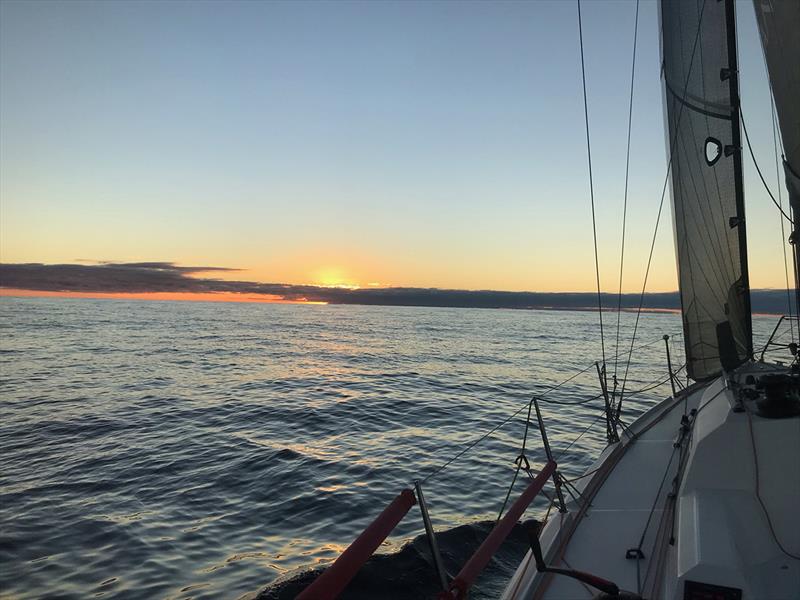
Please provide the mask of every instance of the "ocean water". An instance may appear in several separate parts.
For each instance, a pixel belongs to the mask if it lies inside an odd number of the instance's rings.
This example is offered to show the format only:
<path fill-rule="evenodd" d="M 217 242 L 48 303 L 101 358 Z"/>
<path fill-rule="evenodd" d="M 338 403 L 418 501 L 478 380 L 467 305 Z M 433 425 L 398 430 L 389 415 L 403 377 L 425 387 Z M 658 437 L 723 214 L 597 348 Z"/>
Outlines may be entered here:
<path fill-rule="evenodd" d="M 584 369 L 588 370 L 544 397 L 563 403 L 580 402 L 600 392 L 593 363 L 602 353 L 596 314 L 587 312 L 127 301 L 113 300 L 0 298 L 0 595 L 10 597 L 230 598 L 291 596 L 312 570 L 333 559 L 401 489 L 428 475 L 472 441 L 521 410 L 494 434 L 425 482 L 425 493 L 448 565 L 457 568 L 495 520 L 515 471 L 529 399 Z M 360 579 L 361 590 L 378 584 L 383 597 L 422 597 L 436 590 L 423 539 L 404 546 L 423 531 L 418 509 L 413 508 Z M 543 404 L 548 434 L 563 472 L 580 474 L 603 447 L 602 399 L 576 404 Z M 675 314 L 643 314 L 629 380 L 629 391 L 666 379 L 664 334 L 673 335 L 673 364 L 681 365 L 680 320 Z M 517 534 L 478 584 L 475 597 L 490 597 L 501 588 L 525 548 L 524 536 Z M 669 394 L 668 384 L 628 399 L 623 416 L 628 420 Z M 614 372 L 616 314 L 605 314 L 607 365 Z M 538 434 L 532 427 L 526 453 L 534 466 L 544 458 Z M 758 316 L 754 325 L 761 339 L 768 334 L 777 319 Z M 622 314 L 621 336 L 627 348 L 634 315 Z M 546 501 L 539 498 L 528 514 L 540 514 Z"/>

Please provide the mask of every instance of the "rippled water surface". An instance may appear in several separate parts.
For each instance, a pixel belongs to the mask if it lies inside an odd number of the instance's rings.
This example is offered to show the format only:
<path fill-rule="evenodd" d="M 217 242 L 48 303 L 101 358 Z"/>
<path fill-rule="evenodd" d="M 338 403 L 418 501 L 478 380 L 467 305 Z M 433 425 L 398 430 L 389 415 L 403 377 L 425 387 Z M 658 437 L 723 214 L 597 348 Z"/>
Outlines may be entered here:
<path fill-rule="evenodd" d="M 238 598 L 332 559 L 398 491 L 457 453 L 461 448 L 523 407 L 503 428 L 426 483 L 426 494 L 437 529 L 486 535 L 477 522 L 496 517 L 514 472 L 529 398 L 585 368 L 590 370 L 545 397 L 571 403 L 599 392 L 593 361 L 601 355 L 596 314 L 576 312 L 1 298 L 0 303 L 0 451 L 0 593 L 14 597 L 106 597 Z M 544 404 L 548 432 L 557 455 L 595 419 L 596 424 L 559 458 L 566 473 L 579 473 L 603 446 L 602 401 L 577 405 Z M 667 314 L 644 314 L 637 343 L 651 344 L 635 353 L 628 389 L 635 390 L 666 377 L 662 334 L 675 334 L 674 362 L 681 363 L 680 318 Z M 415 507 L 383 548 L 390 554 L 423 530 Z M 628 419 L 670 392 L 666 385 L 628 400 L 624 416 Z M 608 314 L 605 352 L 612 372 L 616 315 Z M 527 453 L 533 462 L 543 457 L 535 430 Z M 622 337 L 627 343 L 634 316 L 623 314 Z M 767 333 L 775 319 L 756 318 L 756 329 Z M 484 594 L 503 583 L 483 581 Z"/>

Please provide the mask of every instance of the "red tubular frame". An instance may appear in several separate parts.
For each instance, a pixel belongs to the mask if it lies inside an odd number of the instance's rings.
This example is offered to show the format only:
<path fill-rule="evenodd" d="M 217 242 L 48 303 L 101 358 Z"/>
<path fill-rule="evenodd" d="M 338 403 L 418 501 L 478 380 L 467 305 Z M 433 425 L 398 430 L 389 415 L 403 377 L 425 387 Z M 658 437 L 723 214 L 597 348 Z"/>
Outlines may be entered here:
<path fill-rule="evenodd" d="M 416 502 L 415 494 L 409 489 L 404 489 L 383 511 L 317 579 L 298 595 L 296 600 L 331 600 L 337 597 L 345 588 L 358 571 L 407 513 Z"/>
<path fill-rule="evenodd" d="M 554 472 L 557 466 L 555 462 L 550 460 L 515 502 L 504 517 L 496 525 L 478 549 L 463 567 L 457 576 L 451 583 L 448 590 L 439 595 L 439 600 L 463 599 L 467 591 L 509 534 L 528 506 L 543 488 L 548 479 Z"/>

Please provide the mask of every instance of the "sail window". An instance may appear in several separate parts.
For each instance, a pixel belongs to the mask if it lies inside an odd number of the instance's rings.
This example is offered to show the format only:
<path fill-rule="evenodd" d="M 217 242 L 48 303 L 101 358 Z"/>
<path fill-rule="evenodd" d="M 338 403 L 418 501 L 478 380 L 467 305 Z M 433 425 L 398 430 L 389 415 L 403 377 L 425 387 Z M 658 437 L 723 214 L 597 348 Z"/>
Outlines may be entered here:
<path fill-rule="evenodd" d="M 705 141 L 705 156 L 706 162 L 709 166 L 713 166 L 718 161 L 722 154 L 722 143 L 717 139 L 709 136 Z"/>

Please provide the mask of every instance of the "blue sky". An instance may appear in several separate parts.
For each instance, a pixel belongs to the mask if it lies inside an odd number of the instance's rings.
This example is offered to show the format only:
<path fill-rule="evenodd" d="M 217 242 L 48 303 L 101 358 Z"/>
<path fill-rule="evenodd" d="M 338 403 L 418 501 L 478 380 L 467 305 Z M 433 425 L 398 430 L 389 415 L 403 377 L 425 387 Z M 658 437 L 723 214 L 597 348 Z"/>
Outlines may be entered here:
<path fill-rule="evenodd" d="M 404 285 L 480 289 L 579 291 L 594 289 L 594 273 L 575 2 L 224 2 L 4 2 L 0 3 L 0 255 L 3 262 L 160 261 L 244 268 L 247 279 L 293 283 Z M 582 4 L 603 288 L 616 291 L 634 2 L 593 0 Z M 629 201 L 629 259 L 624 288 L 639 289 L 666 167 L 655 1 L 641 1 Z M 751 3 L 738 1 L 743 106 L 756 153 L 771 185 L 775 183 L 769 99 Z M 748 161 L 746 175 L 752 285 L 776 288 L 784 283 L 778 219 Z M 650 289 L 668 290 L 676 287 L 670 212 L 665 213 Z"/>

